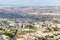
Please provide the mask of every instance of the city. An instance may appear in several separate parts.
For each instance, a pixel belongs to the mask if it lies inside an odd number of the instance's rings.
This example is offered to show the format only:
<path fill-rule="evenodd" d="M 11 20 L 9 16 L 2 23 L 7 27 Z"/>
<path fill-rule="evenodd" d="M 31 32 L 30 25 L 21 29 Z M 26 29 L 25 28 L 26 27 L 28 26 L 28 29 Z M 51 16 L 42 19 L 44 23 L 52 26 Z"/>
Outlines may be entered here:
<path fill-rule="evenodd" d="M 1 8 L 0 11 L 0 40 L 60 40 L 60 10 L 59 9 L 60 7 L 54 6 L 56 7 L 50 7 L 46 6 L 48 7 L 33 7 L 35 8 L 31 7 L 26 7 L 12 8 L 14 7 L 10 8 L 8 7 L 6 8 Z"/>

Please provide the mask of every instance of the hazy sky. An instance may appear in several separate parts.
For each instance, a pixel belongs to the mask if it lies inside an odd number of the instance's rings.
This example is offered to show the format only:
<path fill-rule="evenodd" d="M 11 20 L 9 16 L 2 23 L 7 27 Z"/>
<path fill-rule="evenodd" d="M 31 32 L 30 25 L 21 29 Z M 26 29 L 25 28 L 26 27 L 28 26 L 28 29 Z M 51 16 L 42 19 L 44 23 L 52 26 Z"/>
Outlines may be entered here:
<path fill-rule="evenodd" d="M 0 7 L 3 6 L 60 6 L 60 0 L 0 0 Z"/>

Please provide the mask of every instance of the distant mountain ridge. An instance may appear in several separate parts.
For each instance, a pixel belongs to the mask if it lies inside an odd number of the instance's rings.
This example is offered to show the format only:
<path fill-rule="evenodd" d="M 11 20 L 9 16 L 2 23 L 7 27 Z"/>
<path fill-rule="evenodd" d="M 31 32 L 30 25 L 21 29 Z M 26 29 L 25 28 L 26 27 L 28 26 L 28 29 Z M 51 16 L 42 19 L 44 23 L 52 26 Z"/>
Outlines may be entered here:
<path fill-rule="evenodd" d="M 2 8 L 1 7 L 0 12 L 3 11 L 7 12 L 5 11 L 10 12 L 19 12 L 17 13 L 24 12 L 28 12 L 32 13 L 35 12 L 41 13 L 45 13 L 49 12 L 47 13 L 52 12 L 50 13 L 55 12 L 60 12 L 60 7 L 27 7 L 19 8 L 21 7 L 15 8 L 16 7 L 12 7 L 10 8 Z"/>

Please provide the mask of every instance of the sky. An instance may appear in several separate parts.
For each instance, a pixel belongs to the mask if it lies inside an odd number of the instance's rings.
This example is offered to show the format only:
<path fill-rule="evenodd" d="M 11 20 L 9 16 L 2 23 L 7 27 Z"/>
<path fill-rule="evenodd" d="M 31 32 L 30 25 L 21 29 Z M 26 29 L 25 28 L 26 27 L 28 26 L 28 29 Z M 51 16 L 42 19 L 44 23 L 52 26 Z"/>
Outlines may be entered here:
<path fill-rule="evenodd" d="M 0 7 L 6 7 L 4 6 L 9 7 L 13 7 L 11 6 L 15 7 L 14 6 L 18 7 L 23 6 L 60 6 L 60 0 L 0 0 Z"/>

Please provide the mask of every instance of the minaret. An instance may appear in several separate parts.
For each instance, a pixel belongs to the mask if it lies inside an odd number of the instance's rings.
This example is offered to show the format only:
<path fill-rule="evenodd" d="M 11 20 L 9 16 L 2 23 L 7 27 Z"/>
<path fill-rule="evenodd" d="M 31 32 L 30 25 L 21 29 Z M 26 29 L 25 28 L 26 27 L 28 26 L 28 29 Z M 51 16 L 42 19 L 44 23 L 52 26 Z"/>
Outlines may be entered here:
<path fill-rule="evenodd" d="M 16 22 L 16 26 L 17 25 L 15 29 L 17 31 L 15 31 L 11 40 L 16 40 L 16 38 L 15 38 L 17 34 L 18 30 L 18 24 Z"/>

